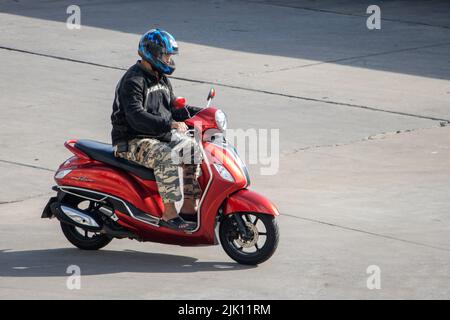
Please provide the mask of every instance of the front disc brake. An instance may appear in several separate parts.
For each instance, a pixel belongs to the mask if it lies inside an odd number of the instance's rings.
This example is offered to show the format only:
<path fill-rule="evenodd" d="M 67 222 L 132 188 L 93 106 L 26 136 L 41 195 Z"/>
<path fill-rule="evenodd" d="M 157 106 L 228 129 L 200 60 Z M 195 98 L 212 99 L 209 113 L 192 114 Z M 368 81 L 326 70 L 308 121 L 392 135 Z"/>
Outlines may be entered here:
<path fill-rule="evenodd" d="M 249 231 L 252 236 L 250 239 L 243 239 L 241 235 L 237 240 L 236 238 L 236 243 L 245 248 L 250 248 L 254 246 L 257 242 L 259 237 L 259 233 L 258 230 L 254 224 L 248 221 L 245 224 Z"/>

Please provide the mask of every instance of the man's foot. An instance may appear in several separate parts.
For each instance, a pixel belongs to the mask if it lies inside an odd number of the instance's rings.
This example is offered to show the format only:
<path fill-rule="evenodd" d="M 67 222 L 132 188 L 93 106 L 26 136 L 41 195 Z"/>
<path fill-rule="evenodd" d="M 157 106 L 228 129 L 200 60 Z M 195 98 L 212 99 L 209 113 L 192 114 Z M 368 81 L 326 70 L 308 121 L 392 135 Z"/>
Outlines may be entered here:
<path fill-rule="evenodd" d="M 191 213 L 180 212 L 179 215 L 182 218 L 186 221 L 191 222 L 197 222 L 197 212 Z"/>
<path fill-rule="evenodd" d="M 193 230 L 194 229 L 196 225 L 191 222 L 186 221 L 181 217 L 178 215 L 176 210 L 175 203 L 170 202 L 172 203 L 166 203 L 164 204 L 165 208 L 161 219 L 159 223 L 160 225 L 161 226 L 176 230 L 185 231 Z"/>
<path fill-rule="evenodd" d="M 194 199 L 185 199 L 182 206 L 180 210 L 179 216 L 183 218 L 184 220 L 192 222 L 197 222 L 197 201 Z"/>
<path fill-rule="evenodd" d="M 196 225 L 186 221 L 182 218 L 179 216 L 176 217 L 168 220 L 161 219 L 159 223 L 161 227 L 166 227 L 174 230 L 183 231 L 189 231 L 195 229 Z"/>
<path fill-rule="evenodd" d="M 163 220 L 167 221 L 177 217 L 178 216 L 177 211 L 175 205 L 175 203 L 171 202 L 167 203 L 164 203 L 164 211 L 162 217 Z"/>
<path fill-rule="evenodd" d="M 181 208 L 180 211 L 181 212 L 185 213 L 190 214 L 190 213 L 195 214 L 197 210 L 197 200 L 195 199 L 191 199 L 187 198 L 189 199 L 185 199 Z"/>

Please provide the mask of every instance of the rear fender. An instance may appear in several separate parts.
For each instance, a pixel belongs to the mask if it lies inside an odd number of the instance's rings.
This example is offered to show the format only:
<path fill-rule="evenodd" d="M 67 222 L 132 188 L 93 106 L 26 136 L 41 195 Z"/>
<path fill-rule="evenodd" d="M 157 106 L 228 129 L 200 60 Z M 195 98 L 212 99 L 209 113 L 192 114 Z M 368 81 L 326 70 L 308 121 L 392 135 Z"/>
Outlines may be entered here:
<path fill-rule="evenodd" d="M 50 219 L 54 216 L 51 210 L 51 207 L 52 203 L 58 202 L 58 197 L 51 197 L 47 203 L 42 213 L 41 218 L 46 218 Z"/>

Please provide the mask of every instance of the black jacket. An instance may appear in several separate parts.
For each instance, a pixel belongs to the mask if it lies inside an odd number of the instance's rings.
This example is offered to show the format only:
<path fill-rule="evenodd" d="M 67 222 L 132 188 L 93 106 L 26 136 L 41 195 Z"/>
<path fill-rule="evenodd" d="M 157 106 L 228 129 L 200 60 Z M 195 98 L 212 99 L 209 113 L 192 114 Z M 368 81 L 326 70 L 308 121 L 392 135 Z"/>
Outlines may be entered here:
<path fill-rule="evenodd" d="M 139 61 L 128 69 L 117 85 L 111 118 L 112 128 L 111 136 L 113 145 L 115 145 L 121 141 L 127 141 L 135 138 L 146 137 L 155 138 L 162 141 L 171 141 L 171 123 L 174 121 L 184 121 L 190 116 L 185 109 L 176 109 L 171 107 L 175 97 L 169 80 L 164 74 L 159 79 L 156 73 L 146 71 Z M 200 110 L 199 108 L 188 106 L 189 114 L 193 115 Z"/>

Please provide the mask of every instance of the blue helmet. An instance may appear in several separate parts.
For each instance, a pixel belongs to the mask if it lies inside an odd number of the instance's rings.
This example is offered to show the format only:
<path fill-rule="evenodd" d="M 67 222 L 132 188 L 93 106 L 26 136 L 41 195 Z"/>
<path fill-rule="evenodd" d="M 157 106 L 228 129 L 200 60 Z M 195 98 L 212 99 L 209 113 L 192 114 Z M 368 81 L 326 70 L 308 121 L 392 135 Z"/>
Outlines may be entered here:
<path fill-rule="evenodd" d="M 152 29 L 145 33 L 141 38 L 139 44 L 138 52 L 141 57 L 146 61 L 151 64 L 154 69 L 160 73 L 167 74 L 172 74 L 175 69 L 175 63 L 172 58 L 168 63 L 163 61 L 162 56 L 164 54 L 178 54 L 178 46 L 173 36 L 169 33 L 163 30 L 159 29 Z"/>

